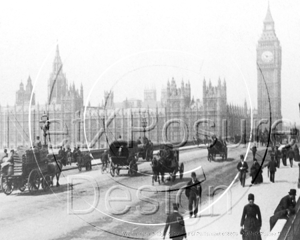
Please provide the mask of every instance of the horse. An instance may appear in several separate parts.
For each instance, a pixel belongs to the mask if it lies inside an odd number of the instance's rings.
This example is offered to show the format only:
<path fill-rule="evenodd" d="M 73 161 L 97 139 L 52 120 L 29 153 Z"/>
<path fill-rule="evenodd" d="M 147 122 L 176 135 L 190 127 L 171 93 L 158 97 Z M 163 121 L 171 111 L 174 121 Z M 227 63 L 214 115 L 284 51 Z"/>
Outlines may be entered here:
<path fill-rule="evenodd" d="M 59 179 L 62 169 L 63 165 L 62 162 L 62 158 L 58 159 L 54 156 L 51 162 L 48 162 L 47 169 L 47 173 L 50 177 L 50 181 L 49 184 L 53 186 L 53 181 L 54 175 L 56 178 L 56 185 L 57 187 L 61 185 L 59 183 Z"/>
<path fill-rule="evenodd" d="M 167 155 L 166 150 L 160 150 L 159 158 L 157 161 L 156 157 L 153 158 L 152 163 L 152 169 L 153 173 L 152 182 L 153 185 L 157 180 L 160 185 L 160 176 L 158 175 L 161 175 L 161 179 L 163 183 L 164 181 L 164 174 L 166 173 L 170 173 L 170 174 L 174 183 L 176 176 L 177 171 L 178 173 L 178 163 L 174 157 L 171 160 L 171 167 L 169 162 L 170 160 L 171 159 L 167 159 L 166 156 Z"/>

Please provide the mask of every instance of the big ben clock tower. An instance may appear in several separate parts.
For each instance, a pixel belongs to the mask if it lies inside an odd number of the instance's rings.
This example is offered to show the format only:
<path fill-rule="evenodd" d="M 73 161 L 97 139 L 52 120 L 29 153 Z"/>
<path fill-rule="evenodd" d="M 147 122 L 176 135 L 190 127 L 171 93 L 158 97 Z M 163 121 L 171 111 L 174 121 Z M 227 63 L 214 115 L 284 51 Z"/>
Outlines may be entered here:
<path fill-rule="evenodd" d="M 257 49 L 257 62 L 258 102 L 258 119 L 266 119 L 270 120 L 270 115 L 272 118 L 272 123 L 277 120 L 282 118 L 281 111 L 281 48 L 280 43 L 275 33 L 274 22 L 270 10 L 269 5 L 268 8 L 267 13 L 264 21 L 264 25 L 262 34 L 258 42 Z"/>

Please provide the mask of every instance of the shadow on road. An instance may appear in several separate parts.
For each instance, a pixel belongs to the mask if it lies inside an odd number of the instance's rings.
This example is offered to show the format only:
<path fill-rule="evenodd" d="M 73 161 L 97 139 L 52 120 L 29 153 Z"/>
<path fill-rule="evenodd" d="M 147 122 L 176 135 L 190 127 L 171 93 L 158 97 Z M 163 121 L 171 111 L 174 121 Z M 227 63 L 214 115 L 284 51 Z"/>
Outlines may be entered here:
<path fill-rule="evenodd" d="M 222 158 L 218 158 L 211 161 L 216 162 L 220 162 L 218 163 L 225 162 L 231 162 L 235 160 L 234 158 L 228 158 L 225 160 L 226 159 L 223 160 Z"/>
<path fill-rule="evenodd" d="M 48 191 L 44 191 L 43 189 L 40 189 L 32 193 L 27 190 L 24 192 L 19 192 L 14 195 L 19 196 L 30 196 L 28 197 L 35 196 L 48 195 L 53 194 L 65 192 L 69 190 L 73 189 L 74 186 L 79 185 L 81 184 L 79 183 L 77 183 L 70 186 L 67 186 L 70 184 L 62 184 L 59 186 L 58 187 L 56 186 L 51 187 Z"/>

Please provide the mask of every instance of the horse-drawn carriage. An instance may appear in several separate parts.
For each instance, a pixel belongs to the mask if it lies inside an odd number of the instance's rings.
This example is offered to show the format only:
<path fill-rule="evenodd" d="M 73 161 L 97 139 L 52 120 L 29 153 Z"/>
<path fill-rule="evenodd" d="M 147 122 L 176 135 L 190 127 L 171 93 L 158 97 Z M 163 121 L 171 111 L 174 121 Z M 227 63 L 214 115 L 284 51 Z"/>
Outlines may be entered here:
<path fill-rule="evenodd" d="M 49 190 L 52 180 L 53 176 L 59 172 L 60 173 L 62 165 L 60 161 L 58 162 L 53 162 L 51 158 L 56 158 L 53 156 L 48 154 L 48 149 L 43 148 L 41 149 L 19 149 L 16 151 L 11 152 L 11 155 L 5 159 L 4 158 L 5 163 L 2 163 L 2 176 L 1 183 L 3 192 L 7 195 L 11 194 L 13 190 L 18 189 L 22 192 L 25 191 L 26 187 L 27 187 L 30 193 L 34 192 L 38 190 L 40 186 L 46 191 Z M 55 168 L 59 168 L 58 172 Z"/>
<path fill-rule="evenodd" d="M 92 170 L 92 166 L 91 162 L 92 158 L 90 154 L 91 153 L 85 152 L 79 152 L 76 157 L 77 167 L 78 165 L 78 170 L 81 171 L 85 166 L 86 171 L 88 171 Z"/>
<path fill-rule="evenodd" d="M 182 179 L 184 170 L 184 165 L 183 163 L 179 163 L 179 150 L 177 149 L 173 149 L 173 145 L 171 143 L 167 143 L 162 145 L 157 156 L 153 158 L 152 163 L 152 169 L 153 173 L 152 182 L 153 185 L 157 180 L 160 185 L 160 180 L 159 175 L 161 175 L 162 181 L 163 183 L 164 181 L 164 175 L 165 173 L 169 173 L 170 177 L 174 183 L 177 174 L 179 171 L 179 175 L 180 179 Z"/>
<path fill-rule="evenodd" d="M 211 145 L 207 147 L 208 151 L 208 161 L 216 160 L 215 159 L 218 154 L 221 158 L 222 156 L 222 160 L 227 160 L 227 146 L 225 141 L 221 141 L 217 139 L 215 139 Z"/>
<path fill-rule="evenodd" d="M 137 174 L 138 169 L 137 164 L 137 159 L 136 155 L 138 151 L 138 146 L 137 142 L 133 141 L 127 142 L 128 141 L 119 140 L 121 141 L 116 141 L 112 142 L 109 146 L 108 154 L 110 163 L 110 172 L 112 177 L 119 175 L 120 170 L 128 170 L 128 175 L 132 176 L 136 174 Z"/>
<path fill-rule="evenodd" d="M 145 137 L 144 137 L 142 142 L 140 143 L 142 144 L 138 144 L 137 160 L 140 156 L 143 160 L 144 159 L 147 161 L 151 161 L 153 157 L 153 143 L 150 141 Z"/>

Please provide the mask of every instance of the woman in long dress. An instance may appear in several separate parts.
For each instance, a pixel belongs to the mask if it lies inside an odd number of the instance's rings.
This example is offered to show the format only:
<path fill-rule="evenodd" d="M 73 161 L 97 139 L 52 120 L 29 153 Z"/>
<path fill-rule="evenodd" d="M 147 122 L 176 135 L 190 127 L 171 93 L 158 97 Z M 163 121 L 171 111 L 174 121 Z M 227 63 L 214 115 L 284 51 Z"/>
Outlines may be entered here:
<path fill-rule="evenodd" d="M 243 240 L 261 240 L 261 238 L 260 231 L 262 222 L 261 217 L 260 209 L 258 205 L 254 204 L 254 195 L 250 193 L 248 196 L 249 205 L 248 203 L 244 208 L 241 220 L 241 231 L 243 238 Z"/>

